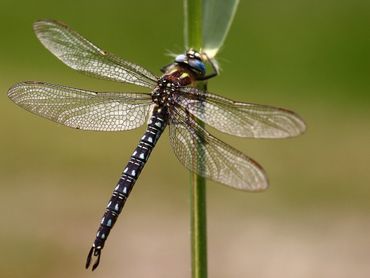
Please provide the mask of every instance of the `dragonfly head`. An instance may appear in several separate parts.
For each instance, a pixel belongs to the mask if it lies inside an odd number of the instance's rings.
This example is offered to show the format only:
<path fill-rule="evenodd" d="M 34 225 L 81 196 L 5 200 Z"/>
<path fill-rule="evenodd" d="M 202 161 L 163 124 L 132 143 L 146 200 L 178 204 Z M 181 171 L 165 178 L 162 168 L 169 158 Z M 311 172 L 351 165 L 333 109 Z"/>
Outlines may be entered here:
<path fill-rule="evenodd" d="M 189 66 L 191 70 L 192 70 L 196 73 L 201 76 L 205 76 L 206 69 L 205 65 L 203 61 L 201 53 L 198 52 L 192 49 L 190 49 L 184 54 L 179 55 L 175 58 L 175 62 L 179 64 L 185 64 Z"/>

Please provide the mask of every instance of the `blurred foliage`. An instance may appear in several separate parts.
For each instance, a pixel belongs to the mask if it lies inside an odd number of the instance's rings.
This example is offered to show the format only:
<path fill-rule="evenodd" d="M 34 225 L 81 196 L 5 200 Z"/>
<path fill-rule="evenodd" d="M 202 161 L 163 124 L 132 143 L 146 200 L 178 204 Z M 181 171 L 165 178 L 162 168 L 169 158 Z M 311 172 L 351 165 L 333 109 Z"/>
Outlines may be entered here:
<path fill-rule="evenodd" d="M 284 277 L 368 277 L 370 253 L 366 239 L 370 231 L 369 218 L 370 180 L 368 146 L 370 135 L 369 125 L 370 59 L 370 2 L 365 0 L 281 1 L 241 1 L 225 45 L 218 55 L 223 70 L 222 75 L 209 82 L 209 90 L 234 99 L 286 107 L 299 113 L 308 123 L 308 131 L 304 136 L 288 140 L 244 140 L 215 133 L 221 138 L 259 161 L 267 169 L 272 187 L 263 194 L 251 194 L 234 191 L 219 185 L 208 182 L 210 251 L 210 277 L 276 277 L 276 273 L 284 273 Z M 145 128 L 123 133 L 104 133 L 84 132 L 62 127 L 21 110 L 7 99 L 6 90 L 17 81 L 38 80 L 96 90 L 136 91 L 144 89 L 88 78 L 67 68 L 43 48 L 32 32 L 32 22 L 43 17 L 62 20 L 101 47 L 160 74 L 158 68 L 172 61 L 167 52 L 183 53 L 183 1 L 0 1 L 0 131 L 0 209 L 2 224 L 0 231 L 0 277 L 86 277 L 92 275 L 83 269 L 84 260 L 105 205 L 122 169 Z M 173 155 L 165 132 L 144 171 L 104 251 L 102 265 L 95 277 L 149 277 L 188 277 L 188 174 Z M 320 254 L 325 264 L 314 260 Z M 269 268 L 262 264 L 267 260 L 271 261 Z M 318 271 L 315 276 L 307 267 Z M 296 268 L 291 268 L 292 258 Z M 246 266 L 242 258 L 251 264 Z"/>

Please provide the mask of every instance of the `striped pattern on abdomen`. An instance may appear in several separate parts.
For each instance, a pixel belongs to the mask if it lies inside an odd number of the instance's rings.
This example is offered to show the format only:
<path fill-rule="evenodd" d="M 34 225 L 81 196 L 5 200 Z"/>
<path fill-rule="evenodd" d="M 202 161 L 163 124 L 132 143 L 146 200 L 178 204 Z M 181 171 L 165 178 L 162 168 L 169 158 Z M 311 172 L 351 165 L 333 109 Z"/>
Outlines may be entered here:
<path fill-rule="evenodd" d="M 109 201 L 97 232 L 96 238 L 88 255 L 88 258 L 86 264 L 86 269 L 90 265 L 92 256 L 96 256 L 97 259 L 93 266 L 93 270 L 98 266 L 100 259 L 100 255 L 109 234 L 122 210 L 125 203 L 134 185 L 159 138 L 163 132 L 167 124 L 167 110 L 156 107 L 153 112 L 148 124 L 147 130 L 140 140 L 139 144 L 133 153 L 116 186 Z"/>

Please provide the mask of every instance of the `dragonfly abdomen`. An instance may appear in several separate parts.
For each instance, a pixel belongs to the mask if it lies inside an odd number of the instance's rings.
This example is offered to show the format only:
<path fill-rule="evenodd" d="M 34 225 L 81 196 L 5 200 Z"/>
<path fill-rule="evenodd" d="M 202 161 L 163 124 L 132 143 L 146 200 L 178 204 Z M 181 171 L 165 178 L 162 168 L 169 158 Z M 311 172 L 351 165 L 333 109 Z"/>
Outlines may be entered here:
<path fill-rule="evenodd" d="M 90 267 L 92 256 L 98 257 L 97 258 L 92 268 L 93 271 L 99 264 L 100 260 L 100 255 L 109 234 L 122 210 L 125 203 L 133 187 L 152 151 L 161 134 L 162 134 L 167 124 L 167 112 L 166 108 L 159 109 L 157 105 L 154 110 L 145 133 L 142 137 L 137 147 L 133 153 L 116 186 L 109 201 L 97 232 L 95 240 L 87 257 L 86 268 Z"/>

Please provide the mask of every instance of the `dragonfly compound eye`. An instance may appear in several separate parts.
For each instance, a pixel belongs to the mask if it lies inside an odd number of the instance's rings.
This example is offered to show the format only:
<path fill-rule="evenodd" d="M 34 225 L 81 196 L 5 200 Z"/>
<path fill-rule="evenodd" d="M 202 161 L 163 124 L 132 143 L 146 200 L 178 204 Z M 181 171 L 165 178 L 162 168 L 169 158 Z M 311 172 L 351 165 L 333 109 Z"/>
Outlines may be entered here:
<path fill-rule="evenodd" d="M 202 74 L 203 76 L 205 73 L 205 65 L 201 60 L 195 59 L 190 59 L 189 62 L 188 62 L 191 67 L 192 68 L 196 70 Z"/>

